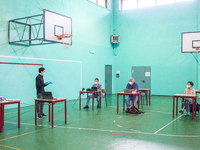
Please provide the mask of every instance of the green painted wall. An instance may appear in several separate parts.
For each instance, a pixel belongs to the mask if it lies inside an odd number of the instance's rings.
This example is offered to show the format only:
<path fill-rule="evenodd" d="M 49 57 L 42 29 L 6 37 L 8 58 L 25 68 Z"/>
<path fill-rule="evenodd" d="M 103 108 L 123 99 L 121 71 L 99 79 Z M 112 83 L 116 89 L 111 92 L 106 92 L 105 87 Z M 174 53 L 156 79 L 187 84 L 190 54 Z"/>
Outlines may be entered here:
<path fill-rule="evenodd" d="M 152 7 L 121 11 L 119 11 L 119 5 L 118 1 L 115 1 L 114 6 L 114 34 L 120 35 L 121 41 L 118 47 L 114 48 L 115 58 L 115 72 L 120 69 L 121 73 L 119 78 L 114 78 L 114 93 L 121 91 L 126 85 L 131 74 L 131 66 L 151 66 L 151 81 L 152 94 L 165 95 L 171 95 L 177 93 L 182 93 L 186 87 L 187 81 L 191 80 L 195 84 L 194 88 L 197 88 L 198 67 L 196 67 L 197 63 L 192 54 L 189 53 L 185 54 L 181 53 L 181 33 L 186 32 L 199 31 L 200 27 L 199 25 L 200 21 L 199 17 L 200 1 L 187 2 L 183 2 L 174 4 L 170 4 Z"/>
<path fill-rule="evenodd" d="M 44 77 L 45 81 L 52 81 L 54 85 L 49 85 L 46 89 L 46 91 L 52 91 L 55 98 L 56 97 L 67 97 L 69 101 L 78 97 L 80 89 L 91 87 L 95 77 L 99 78 L 103 89 L 105 86 L 105 65 L 113 65 L 113 51 L 110 42 L 110 37 L 113 31 L 112 27 L 113 23 L 112 0 L 110 3 L 110 10 L 106 9 L 86 0 L 56 0 L 58 1 L 50 0 L 41 1 L 35 0 L 28 1 L 20 0 L 16 1 L 10 0 L 0 0 L 0 53 L 0 62 L 33 63 L 42 63 L 46 69 L 46 73 Z M 49 10 L 71 17 L 72 19 L 73 44 L 70 51 L 63 50 L 63 44 L 55 44 L 29 47 L 23 46 L 9 45 L 7 41 L 8 37 L 7 33 L 8 29 L 8 20 L 40 14 L 43 12 L 37 7 Z M 4 96 L 7 98 L 17 98 L 22 100 L 22 103 L 34 104 L 34 98 L 36 98 L 35 77 L 37 76 L 39 67 L 35 66 L 24 66 L 4 65 L 0 65 L 1 72 L 0 79 L 1 84 L 0 89 L 0 95 Z M 15 57 L 23 57 L 36 58 L 34 59 L 14 58 Z M 95 51 L 95 54 L 89 54 L 90 49 L 91 50 Z M 5 58 L 5 56 L 14 56 L 11 58 Z M 52 60 L 43 60 L 46 59 L 55 59 L 58 61 Z M 65 61 L 70 59 L 72 62 Z"/>

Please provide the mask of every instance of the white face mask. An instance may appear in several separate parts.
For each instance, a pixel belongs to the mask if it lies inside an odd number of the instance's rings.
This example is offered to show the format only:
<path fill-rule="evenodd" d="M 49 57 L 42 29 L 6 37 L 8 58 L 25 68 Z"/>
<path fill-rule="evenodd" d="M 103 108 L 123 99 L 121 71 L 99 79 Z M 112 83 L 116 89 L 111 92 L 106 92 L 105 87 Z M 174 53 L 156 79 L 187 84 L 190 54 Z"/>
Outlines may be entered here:
<path fill-rule="evenodd" d="M 132 85 L 132 82 L 129 82 L 130 85 Z"/>
<path fill-rule="evenodd" d="M 192 86 L 188 85 L 187 84 L 187 88 L 190 88 Z"/>
<path fill-rule="evenodd" d="M 95 82 L 95 84 L 98 84 L 98 82 Z"/>

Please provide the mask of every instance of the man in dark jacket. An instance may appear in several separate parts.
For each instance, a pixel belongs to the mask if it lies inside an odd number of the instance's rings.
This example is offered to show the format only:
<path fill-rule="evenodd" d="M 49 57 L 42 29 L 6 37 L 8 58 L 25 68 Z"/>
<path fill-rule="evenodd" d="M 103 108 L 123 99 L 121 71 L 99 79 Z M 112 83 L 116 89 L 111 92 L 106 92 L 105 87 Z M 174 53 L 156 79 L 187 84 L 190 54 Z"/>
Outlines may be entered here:
<path fill-rule="evenodd" d="M 42 92 L 46 91 L 44 89 L 45 85 L 46 87 L 48 84 L 52 84 L 52 82 L 48 82 L 44 83 L 43 75 L 45 74 L 45 68 L 41 67 L 40 69 L 39 67 L 39 74 L 36 78 L 36 84 L 37 94 L 37 98 L 41 99 L 43 98 L 42 96 Z M 42 102 L 37 102 L 37 106 L 38 118 L 41 119 L 43 118 L 41 117 L 46 117 L 46 116 L 43 112 L 43 107 L 44 103 Z"/>

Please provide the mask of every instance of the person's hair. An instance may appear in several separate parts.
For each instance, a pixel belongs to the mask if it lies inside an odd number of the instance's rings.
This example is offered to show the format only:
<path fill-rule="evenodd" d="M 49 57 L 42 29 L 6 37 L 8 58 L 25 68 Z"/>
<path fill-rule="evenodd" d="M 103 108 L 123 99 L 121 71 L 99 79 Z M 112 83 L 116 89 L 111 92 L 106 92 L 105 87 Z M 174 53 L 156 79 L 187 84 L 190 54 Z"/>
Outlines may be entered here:
<path fill-rule="evenodd" d="M 39 67 L 39 71 L 38 69 L 39 73 L 40 73 L 46 69 L 42 67 L 40 69 Z"/>
<path fill-rule="evenodd" d="M 188 84 L 189 82 L 192 87 L 194 84 L 192 81 L 188 81 Z"/>
<path fill-rule="evenodd" d="M 97 78 L 94 79 L 99 81 L 99 79 Z"/>
<path fill-rule="evenodd" d="M 131 77 L 129 80 L 132 79 L 130 80 L 135 81 L 134 78 Z"/>

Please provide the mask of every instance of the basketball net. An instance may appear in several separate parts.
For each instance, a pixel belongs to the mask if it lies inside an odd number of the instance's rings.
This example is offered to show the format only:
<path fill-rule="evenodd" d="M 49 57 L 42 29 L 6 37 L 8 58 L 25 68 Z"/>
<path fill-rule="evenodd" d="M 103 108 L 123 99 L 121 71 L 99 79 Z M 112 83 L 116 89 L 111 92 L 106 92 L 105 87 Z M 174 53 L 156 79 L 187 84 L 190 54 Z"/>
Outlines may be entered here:
<path fill-rule="evenodd" d="M 195 51 L 193 51 L 193 55 L 196 55 L 194 56 L 198 55 L 199 49 L 199 47 L 193 47 L 197 50 Z"/>
<path fill-rule="evenodd" d="M 71 49 L 72 35 L 70 34 L 65 34 L 58 36 L 58 40 L 62 40 L 63 44 L 63 50 L 67 50 L 70 49 L 71 51 Z M 68 39 L 70 40 L 65 40 Z"/>

